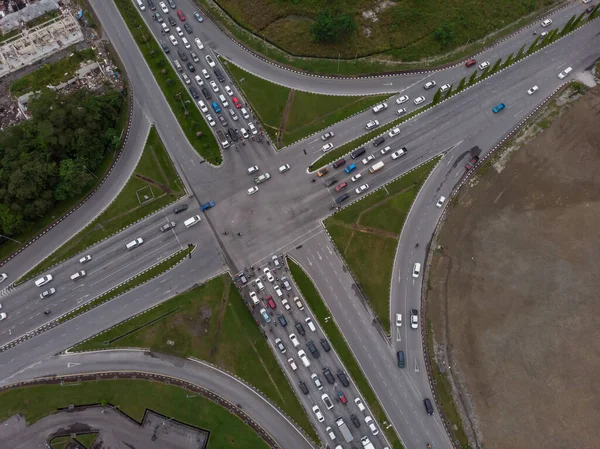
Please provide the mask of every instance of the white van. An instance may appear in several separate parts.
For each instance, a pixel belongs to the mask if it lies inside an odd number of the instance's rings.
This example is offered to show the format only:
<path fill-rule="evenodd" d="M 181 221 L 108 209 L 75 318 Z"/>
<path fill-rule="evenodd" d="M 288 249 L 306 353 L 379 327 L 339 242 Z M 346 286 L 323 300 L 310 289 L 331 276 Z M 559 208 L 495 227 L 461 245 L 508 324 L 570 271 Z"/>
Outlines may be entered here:
<path fill-rule="evenodd" d="M 418 278 L 420 274 L 421 264 L 419 263 L 415 263 L 413 267 L 413 271 L 412 276 L 414 278 Z"/>
<path fill-rule="evenodd" d="M 223 107 L 227 108 L 229 105 L 229 104 L 225 96 L 221 94 L 220 93 L 219 98 L 220 100 L 223 106 Z"/>
<path fill-rule="evenodd" d="M 304 366 L 308 368 L 311 364 L 304 350 L 299 350 L 298 353 L 299 358 L 300 358 Z"/>
<path fill-rule="evenodd" d="M 183 222 L 187 229 L 188 228 L 200 222 L 201 221 L 201 217 L 198 215 L 191 217 Z"/>
<path fill-rule="evenodd" d="M 143 3 L 142 0 L 137 0 L 137 3 L 141 11 L 145 11 L 146 7 Z"/>
<path fill-rule="evenodd" d="M 71 280 L 75 281 L 76 280 L 82 277 L 86 276 L 86 274 L 85 270 L 81 270 L 77 272 L 70 276 Z"/>
<path fill-rule="evenodd" d="M 161 25 L 162 28 L 165 33 L 168 33 L 170 30 L 166 23 L 164 22 L 162 22 Z"/>
<path fill-rule="evenodd" d="M 126 249 L 129 250 L 131 250 L 137 247 L 142 244 L 143 244 L 143 239 L 140 237 L 130 242 L 126 245 Z"/>
<path fill-rule="evenodd" d="M 182 37 L 182 39 L 181 39 L 186 49 L 190 49 L 191 47 L 191 46 L 187 38 L 186 37 Z"/>

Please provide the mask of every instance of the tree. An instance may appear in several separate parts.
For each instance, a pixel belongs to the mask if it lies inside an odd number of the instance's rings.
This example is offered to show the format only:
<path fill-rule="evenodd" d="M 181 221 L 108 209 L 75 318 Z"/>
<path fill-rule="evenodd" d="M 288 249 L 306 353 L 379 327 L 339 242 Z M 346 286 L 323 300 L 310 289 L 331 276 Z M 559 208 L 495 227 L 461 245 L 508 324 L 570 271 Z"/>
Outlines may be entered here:
<path fill-rule="evenodd" d="M 491 74 L 490 66 L 489 66 L 485 68 L 481 74 L 480 79 L 484 79 Z"/>
<path fill-rule="evenodd" d="M 525 49 L 526 44 L 524 44 L 519 50 L 517 54 L 516 59 L 517 60 L 521 59 L 523 57 L 523 53 Z"/>
<path fill-rule="evenodd" d="M 511 53 L 507 58 L 503 65 L 503 68 L 510 66 L 514 58 L 513 53 Z"/>
<path fill-rule="evenodd" d="M 440 101 L 441 97 L 442 94 L 440 89 L 438 89 L 434 95 L 433 100 L 433 104 L 437 104 Z"/>
<path fill-rule="evenodd" d="M 442 47 L 446 47 L 452 43 L 454 39 L 454 31 L 451 25 L 445 22 L 443 25 L 434 31 L 434 36 L 440 43 Z"/>
<path fill-rule="evenodd" d="M 59 175 L 60 180 L 54 192 L 55 199 L 59 201 L 78 196 L 92 183 L 93 179 L 91 174 L 86 169 L 83 163 L 74 161 L 73 159 L 66 159 L 60 162 Z"/>
<path fill-rule="evenodd" d="M 526 53 L 527 55 L 533 52 L 535 49 L 539 41 L 540 37 L 541 36 L 538 36 L 531 45 L 528 49 Z"/>
<path fill-rule="evenodd" d="M 12 211 L 8 205 L 4 204 L 0 204 L 0 233 L 4 235 L 11 236 L 17 234 L 22 228 L 23 218 L 21 214 L 17 212 Z"/>
<path fill-rule="evenodd" d="M 491 70 L 491 73 L 495 73 L 500 67 L 502 60 L 502 58 L 501 58 L 496 61 L 496 62 L 493 66 Z"/>
<path fill-rule="evenodd" d="M 341 14 L 335 15 L 328 9 L 321 12 L 316 18 L 311 28 L 311 36 L 314 41 L 321 43 L 332 43 L 340 40 L 355 32 L 358 27 L 351 16 Z"/>
<path fill-rule="evenodd" d="M 469 79 L 468 83 L 469 87 L 471 85 L 475 82 L 477 75 L 477 71 L 473 72 Z"/>
<path fill-rule="evenodd" d="M 569 30 L 570 31 L 576 29 L 583 18 L 585 14 L 585 12 L 582 12 L 575 20 L 572 24 Z"/>
<path fill-rule="evenodd" d="M 459 84 L 457 88 L 457 92 L 459 92 L 463 90 L 465 85 L 466 79 L 464 76 L 459 83 Z"/>

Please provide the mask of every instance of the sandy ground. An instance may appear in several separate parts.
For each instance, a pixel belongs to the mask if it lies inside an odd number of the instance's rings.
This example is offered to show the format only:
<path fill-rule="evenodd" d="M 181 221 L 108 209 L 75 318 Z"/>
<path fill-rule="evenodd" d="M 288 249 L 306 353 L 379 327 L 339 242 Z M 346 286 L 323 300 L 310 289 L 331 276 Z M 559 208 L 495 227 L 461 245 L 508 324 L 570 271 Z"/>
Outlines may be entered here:
<path fill-rule="evenodd" d="M 457 204 L 452 206 L 437 242 L 440 247 L 433 258 L 428 305 L 436 342 L 448 348 L 448 363 L 454 376 L 479 442 L 487 449 L 539 448 L 550 449 L 600 449 L 600 88 L 596 88 L 578 101 L 571 103 L 552 125 L 511 155 L 503 170 L 490 169 L 460 192 Z"/>

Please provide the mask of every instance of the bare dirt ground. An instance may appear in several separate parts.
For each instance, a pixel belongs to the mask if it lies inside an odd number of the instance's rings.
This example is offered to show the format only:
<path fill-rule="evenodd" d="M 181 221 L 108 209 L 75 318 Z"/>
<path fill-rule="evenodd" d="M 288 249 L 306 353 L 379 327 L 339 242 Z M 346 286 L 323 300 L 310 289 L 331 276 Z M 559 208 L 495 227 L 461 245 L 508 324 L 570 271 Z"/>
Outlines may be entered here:
<path fill-rule="evenodd" d="M 479 444 L 487 449 L 518 449 L 534 447 L 548 449 L 600 449 L 600 91 L 598 87 L 570 105 L 550 126 L 508 157 L 505 167 L 500 172 L 492 167 L 459 193 L 457 203 L 452 206 L 438 239 L 438 248 L 432 262 L 428 307 L 436 343 L 449 350 L 442 366 L 449 364 L 470 419 Z"/>

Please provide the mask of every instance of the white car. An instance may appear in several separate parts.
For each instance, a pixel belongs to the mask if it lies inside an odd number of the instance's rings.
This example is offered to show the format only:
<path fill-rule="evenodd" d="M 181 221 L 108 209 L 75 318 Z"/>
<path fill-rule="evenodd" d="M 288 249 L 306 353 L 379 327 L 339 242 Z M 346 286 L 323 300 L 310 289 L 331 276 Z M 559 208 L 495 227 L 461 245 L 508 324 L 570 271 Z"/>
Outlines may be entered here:
<path fill-rule="evenodd" d="M 279 286 L 275 285 L 274 288 L 275 291 L 278 297 L 281 298 L 283 295 L 283 293 Z"/>
<path fill-rule="evenodd" d="M 414 278 L 418 278 L 420 274 L 421 264 L 419 263 L 415 263 L 413 267 L 412 277 Z"/>
<path fill-rule="evenodd" d="M 323 141 L 327 140 L 331 138 L 335 135 L 333 131 L 329 131 L 322 135 L 321 138 Z"/>
<path fill-rule="evenodd" d="M 184 35 L 184 34 L 180 27 L 176 27 L 175 30 L 177 34 L 181 37 L 185 36 Z"/>
<path fill-rule="evenodd" d="M 202 80 L 201 76 L 197 74 L 197 75 L 194 76 L 194 78 L 196 82 L 199 86 L 203 86 L 204 85 L 204 81 Z"/>
<path fill-rule="evenodd" d="M 84 264 L 92 260 L 92 256 L 90 255 L 86 255 L 79 259 L 79 263 Z"/>
<path fill-rule="evenodd" d="M 425 90 L 428 90 L 436 86 L 436 82 L 432 80 L 428 82 L 423 86 Z"/>
<path fill-rule="evenodd" d="M 163 12 L 163 13 L 167 14 L 169 13 L 169 9 L 168 8 L 164 2 L 159 2 L 159 6 Z"/>
<path fill-rule="evenodd" d="M 332 441 L 336 439 L 335 433 L 334 433 L 332 428 L 331 426 L 327 426 L 325 430 L 327 433 L 329 437 Z"/>
<path fill-rule="evenodd" d="M 365 165 L 369 164 L 371 160 L 372 161 L 376 159 L 374 158 L 376 158 L 374 154 L 372 154 L 368 156 L 367 157 L 362 159 L 362 163 Z"/>
<path fill-rule="evenodd" d="M 401 327 L 402 325 L 402 314 L 400 313 L 396 313 L 396 319 L 395 323 L 397 327 Z"/>
<path fill-rule="evenodd" d="M 491 65 L 489 61 L 485 61 L 478 65 L 479 70 L 483 70 Z"/>
<path fill-rule="evenodd" d="M 396 115 L 400 116 L 406 113 L 406 108 L 400 108 L 396 111 Z"/>
<path fill-rule="evenodd" d="M 52 295 L 56 292 L 56 289 L 52 287 L 51 289 L 46 290 L 40 294 L 40 299 L 44 299 Z"/>
<path fill-rule="evenodd" d="M 258 192 L 259 189 L 258 186 L 254 186 L 248 189 L 247 190 L 248 195 L 251 195 L 257 192 Z"/>
<path fill-rule="evenodd" d="M 240 128 L 240 132 L 242 135 L 244 139 L 248 139 L 249 137 L 249 135 L 245 128 Z"/>
<path fill-rule="evenodd" d="M 302 311 L 304 310 L 304 307 L 302 303 L 298 297 L 294 297 L 294 301 L 299 310 Z"/>
<path fill-rule="evenodd" d="M 546 19 L 541 22 L 542 27 L 547 27 L 551 25 L 552 24 L 552 20 L 550 19 Z"/>
<path fill-rule="evenodd" d="M 171 36 L 170 34 L 169 39 L 173 46 L 178 45 L 178 42 L 176 38 L 172 35 Z"/>
<path fill-rule="evenodd" d="M 572 67 L 568 67 L 557 75 L 559 79 L 563 79 L 565 78 L 571 73 L 572 69 Z"/>
<path fill-rule="evenodd" d="M 200 39 L 199 38 L 195 38 L 195 43 L 198 49 L 202 50 L 204 47 L 204 46 Z"/>
<path fill-rule="evenodd" d="M 211 80 L 209 83 L 212 89 L 215 93 L 219 92 L 219 88 L 215 82 Z"/>
<path fill-rule="evenodd" d="M 291 307 L 288 300 L 286 299 L 282 299 L 282 305 L 285 309 L 287 311 L 291 311 Z"/>
<path fill-rule="evenodd" d="M 284 345 L 283 344 L 282 340 L 280 338 L 276 338 L 275 340 L 275 344 L 278 348 L 282 354 L 286 353 L 286 349 Z"/>
<path fill-rule="evenodd" d="M 258 305 L 260 301 L 259 300 L 257 294 L 253 291 L 252 290 L 249 294 L 250 297 L 254 305 Z"/>
<path fill-rule="evenodd" d="M 206 69 L 202 69 L 201 71 L 205 79 L 209 79 L 210 78 L 210 74 L 209 73 Z"/>
<path fill-rule="evenodd" d="M 312 409 L 319 423 L 324 421 L 324 417 L 320 410 L 320 408 L 316 405 L 312 407 Z"/>
<path fill-rule="evenodd" d="M 248 127 L 252 135 L 256 135 L 258 132 L 254 124 L 250 122 L 248 123 Z"/>
<path fill-rule="evenodd" d="M 163 29 L 164 33 L 168 33 L 170 30 L 166 23 L 162 22 L 164 23 L 161 23 L 162 31 Z"/>
<path fill-rule="evenodd" d="M 289 335 L 289 337 L 294 347 L 298 347 L 300 345 L 299 341 L 294 333 L 293 333 Z"/>
<path fill-rule="evenodd" d="M 259 166 L 255 165 L 248 168 L 247 171 L 248 174 L 252 174 L 258 171 L 259 171 Z"/>
<path fill-rule="evenodd" d="M 249 119 L 250 117 L 249 113 L 248 112 L 245 108 L 241 108 L 240 111 L 244 119 Z"/>
<path fill-rule="evenodd" d="M 316 332 L 316 328 L 311 318 L 309 317 L 308 316 L 305 320 L 306 323 L 308 327 L 312 332 Z"/>
<path fill-rule="evenodd" d="M 77 272 L 70 276 L 70 279 L 74 281 L 83 277 L 86 276 L 86 272 L 85 270 L 81 270 Z"/>
<path fill-rule="evenodd" d="M 350 181 L 355 182 L 362 178 L 362 175 L 359 173 L 357 174 L 350 179 L 352 180 Z"/>
<path fill-rule="evenodd" d="M 367 123 L 365 128 L 368 130 L 370 130 L 380 125 L 378 120 L 372 120 Z"/>
<path fill-rule="evenodd" d="M 407 101 L 409 100 L 409 96 L 405 95 L 403 95 L 396 99 L 396 103 L 398 104 L 402 104 Z"/>
<path fill-rule="evenodd" d="M 540 38 L 544 39 L 548 34 L 548 32 L 544 31 L 540 34 Z"/>
<path fill-rule="evenodd" d="M 386 102 L 375 105 L 372 109 L 372 110 L 374 113 L 378 113 L 388 108 L 388 106 Z"/>
<path fill-rule="evenodd" d="M 181 74 L 182 78 L 187 85 L 191 84 L 191 81 L 189 77 L 186 73 Z"/>
<path fill-rule="evenodd" d="M 216 67 L 216 65 L 213 59 L 210 55 L 206 55 L 205 58 L 210 67 L 212 68 Z"/>
<path fill-rule="evenodd" d="M 417 329 L 419 325 L 418 312 L 419 311 L 415 309 L 411 309 L 411 319 L 410 317 L 411 324 L 411 328 L 413 329 Z"/>
<path fill-rule="evenodd" d="M 1 273 L 0 276 L 0 283 L 4 282 L 7 278 L 8 277 L 6 273 Z"/>
<path fill-rule="evenodd" d="M 216 123 L 210 114 L 207 114 L 206 117 L 207 121 L 211 127 L 213 127 L 217 124 Z"/>
<path fill-rule="evenodd" d="M 423 96 L 418 96 L 420 97 L 415 98 L 413 102 L 416 105 L 418 105 L 424 102 L 425 101 L 425 97 Z"/>
<path fill-rule="evenodd" d="M 234 94 L 233 90 L 227 85 L 223 87 L 225 88 L 224 89 L 229 96 L 233 96 Z"/>
<path fill-rule="evenodd" d="M 404 148 L 403 148 L 399 150 L 393 153 L 392 152 L 391 158 L 394 160 L 398 159 L 406 153 L 406 149 Z"/>
<path fill-rule="evenodd" d="M 48 283 L 53 280 L 53 275 L 52 277 L 51 273 L 40 278 L 35 281 L 35 285 L 38 287 L 40 287 Z"/>
<path fill-rule="evenodd" d="M 365 422 L 370 429 L 372 433 L 374 436 L 378 435 L 379 431 L 375 425 L 374 421 L 371 416 L 367 416 L 366 418 L 365 416 Z"/>
<path fill-rule="evenodd" d="M 441 93 L 448 91 L 450 88 L 451 87 L 450 84 L 445 84 L 440 87 L 440 92 L 443 92 Z"/>
<path fill-rule="evenodd" d="M 191 46 L 187 38 L 186 37 L 182 37 L 182 41 L 184 45 L 184 46 L 186 49 L 190 49 L 191 47 Z"/>
<path fill-rule="evenodd" d="M 284 173 L 290 170 L 291 168 L 292 167 L 288 164 L 283 164 L 285 165 L 280 166 L 278 170 L 280 173 Z"/>
<path fill-rule="evenodd" d="M 328 143 L 324 145 L 323 145 L 321 150 L 323 151 L 321 152 L 326 152 L 330 150 L 335 147 L 334 146 L 333 143 Z"/>
<path fill-rule="evenodd" d="M 391 146 L 387 146 L 379 151 L 383 155 L 387 154 L 390 150 L 391 152 Z"/>
<path fill-rule="evenodd" d="M 390 138 L 394 137 L 400 134 L 400 128 L 397 127 L 397 128 L 392 129 L 388 134 Z"/>
<path fill-rule="evenodd" d="M 264 274 L 269 282 L 273 282 L 275 279 L 270 270 L 268 267 L 265 267 L 263 270 Z"/>
<path fill-rule="evenodd" d="M 305 366 L 306 367 L 310 366 L 311 364 L 304 350 L 298 350 L 298 355 L 301 360 Z"/>
<path fill-rule="evenodd" d="M 1 313 L 0 314 L 0 321 L 2 321 L 7 318 L 7 314 L 3 312 Z"/>
<path fill-rule="evenodd" d="M 366 184 L 363 184 L 357 188 L 355 190 L 356 194 L 360 194 L 366 191 L 369 187 L 369 185 L 365 183 Z"/>
<path fill-rule="evenodd" d="M 257 286 L 260 290 L 264 290 L 265 287 L 260 278 L 257 278 L 256 280 L 256 284 Z"/>
<path fill-rule="evenodd" d="M 446 199 L 444 196 L 441 196 L 436 204 L 436 207 L 441 208 L 444 203 Z"/>
<path fill-rule="evenodd" d="M 360 398 L 355 398 L 355 400 L 354 401 L 358 408 L 361 412 L 365 411 L 366 407 L 365 408 L 364 404 Z"/>
<path fill-rule="evenodd" d="M 288 361 L 289 364 L 293 371 L 296 371 L 297 369 L 297 365 L 294 360 L 293 358 L 289 358 Z"/>

